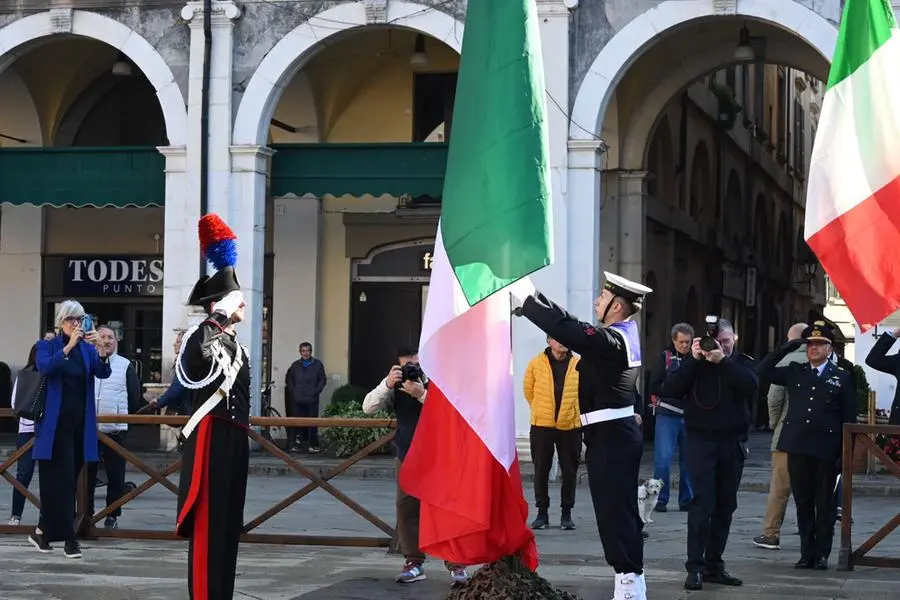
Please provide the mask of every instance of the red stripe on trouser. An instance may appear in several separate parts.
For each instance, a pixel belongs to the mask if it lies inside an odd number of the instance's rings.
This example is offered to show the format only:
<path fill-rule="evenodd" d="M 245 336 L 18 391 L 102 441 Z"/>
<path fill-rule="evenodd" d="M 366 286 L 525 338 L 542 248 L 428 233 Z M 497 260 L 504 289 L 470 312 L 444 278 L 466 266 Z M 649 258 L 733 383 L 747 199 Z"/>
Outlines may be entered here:
<path fill-rule="evenodd" d="M 197 428 L 191 484 L 187 499 L 178 518 L 178 528 L 193 510 L 194 514 L 192 537 L 193 552 L 191 569 L 192 577 L 191 596 L 192 600 L 209 600 L 209 579 L 208 566 L 209 536 L 209 449 L 212 425 L 212 417 L 205 417 Z"/>

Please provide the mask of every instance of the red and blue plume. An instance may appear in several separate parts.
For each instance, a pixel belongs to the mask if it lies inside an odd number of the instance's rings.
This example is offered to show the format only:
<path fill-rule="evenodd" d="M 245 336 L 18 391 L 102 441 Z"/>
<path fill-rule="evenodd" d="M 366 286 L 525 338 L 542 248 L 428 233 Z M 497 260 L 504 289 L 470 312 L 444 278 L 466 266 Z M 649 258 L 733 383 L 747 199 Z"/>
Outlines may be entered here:
<path fill-rule="evenodd" d="M 205 214 L 200 220 L 198 226 L 201 251 L 205 258 L 212 264 L 215 269 L 220 270 L 226 267 L 234 267 L 237 262 L 237 254 L 236 235 L 226 223 L 215 213 Z"/>

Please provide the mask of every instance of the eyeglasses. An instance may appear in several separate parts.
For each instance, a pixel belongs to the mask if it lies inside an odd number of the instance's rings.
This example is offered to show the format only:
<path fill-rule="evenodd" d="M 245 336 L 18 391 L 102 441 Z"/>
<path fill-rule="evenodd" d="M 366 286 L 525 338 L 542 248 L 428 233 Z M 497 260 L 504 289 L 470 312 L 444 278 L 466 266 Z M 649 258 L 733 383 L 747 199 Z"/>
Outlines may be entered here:
<path fill-rule="evenodd" d="M 82 318 L 81 316 L 69 316 L 64 319 L 64 323 L 65 322 L 72 324 L 76 324 L 81 322 Z"/>

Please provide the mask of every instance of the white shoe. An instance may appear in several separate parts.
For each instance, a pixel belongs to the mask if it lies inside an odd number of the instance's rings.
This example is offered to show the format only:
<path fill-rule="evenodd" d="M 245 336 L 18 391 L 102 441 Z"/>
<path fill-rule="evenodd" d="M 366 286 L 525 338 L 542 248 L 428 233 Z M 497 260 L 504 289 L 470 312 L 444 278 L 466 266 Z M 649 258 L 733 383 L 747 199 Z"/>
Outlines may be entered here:
<path fill-rule="evenodd" d="M 645 600 L 646 596 L 642 591 L 639 576 L 633 573 L 627 573 L 623 574 L 616 574 L 615 581 L 615 588 L 613 600 Z"/>
<path fill-rule="evenodd" d="M 642 574 L 637 576 L 638 589 L 639 593 L 638 600 L 647 600 L 647 589 L 645 579 L 645 570 Z"/>

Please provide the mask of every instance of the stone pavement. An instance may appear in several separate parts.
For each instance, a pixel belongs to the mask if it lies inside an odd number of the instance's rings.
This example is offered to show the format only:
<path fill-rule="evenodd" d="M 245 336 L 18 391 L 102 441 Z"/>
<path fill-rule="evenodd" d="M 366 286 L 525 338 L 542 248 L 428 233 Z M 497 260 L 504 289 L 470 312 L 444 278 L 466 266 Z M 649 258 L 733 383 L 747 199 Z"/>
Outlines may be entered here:
<path fill-rule="evenodd" d="M 742 491 L 726 558 L 729 570 L 745 579 L 743 588 L 726 589 L 709 586 L 704 592 L 688 594 L 682 590 L 686 513 L 655 514 L 645 552 L 651 600 L 669 600 L 694 596 L 711 600 L 738 600 L 754 598 L 895 600 L 898 596 L 900 570 L 860 568 L 853 572 L 798 572 L 791 569 L 800 552 L 792 506 L 788 510 L 781 551 L 764 551 L 753 546 L 749 539 L 757 533 L 766 498 L 764 493 Z M 85 541 L 83 561 L 67 561 L 59 550 L 47 556 L 33 551 L 22 535 L 0 537 L 0 597 L 4 600 L 185 600 L 186 543 L 113 540 Z M 241 550 L 236 598 L 258 600 L 438 600 L 445 597 L 448 582 L 438 561 L 428 563 L 429 580 L 406 587 L 392 583 L 401 561 L 382 550 L 244 544 Z M 574 515 L 579 529 L 571 533 L 552 528 L 537 534 L 542 560 L 540 572 L 558 586 L 580 594 L 585 600 L 608 599 L 612 594 L 611 573 L 603 560 L 586 487 L 581 485 Z M 381 535 L 378 530 L 319 489 L 256 530 L 261 533 L 303 533 L 313 535 Z M 137 529 L 170 529 L 175 517 L 175 496 L 158 485 L 126 506 L 120 526 Z M 394 484 L 388 480 L 339 477 L 332 482 L 341 490 L 389 523 L 394 522 Z M 246 516 L 249 520 L 305 483 L 290 477 L 252 477 L 249 483 Z M 868 496 L 856 500 L 854 538 L 858 545 L 897 512 L 896 498 Z M 892 534 L 875 549 L 873 555 L 900 556 L 900 539 Z M 8 515 L 10 490 L 0 486 L 0 516 Z M 36 518 L 34 507 L 27 507 L 24 521 L 33 524 Z M 552 487 L 553 500 L 559 499 L 557 486 Z M 526 498 L 532 499 L 531 485 L 527 485 Z M 98 505 L 103 497 L 104 488 L 98 489 Z M 556 510 L 550 516 L 558 523 Z"/>

